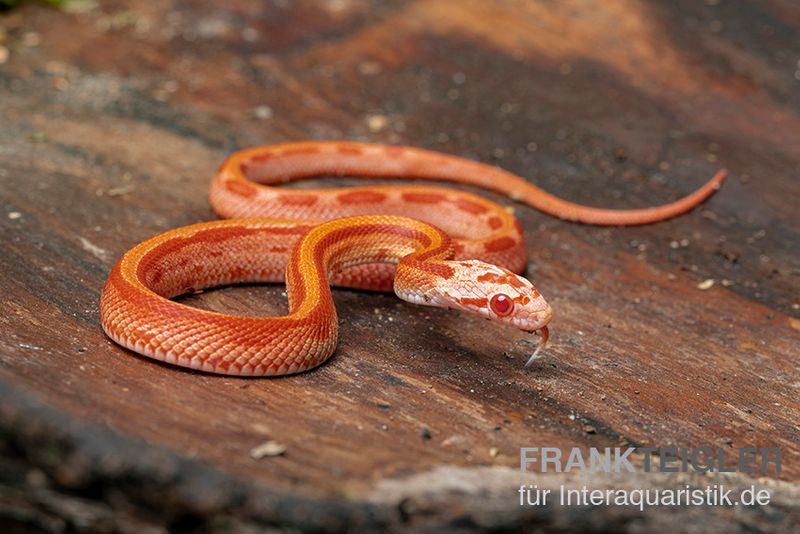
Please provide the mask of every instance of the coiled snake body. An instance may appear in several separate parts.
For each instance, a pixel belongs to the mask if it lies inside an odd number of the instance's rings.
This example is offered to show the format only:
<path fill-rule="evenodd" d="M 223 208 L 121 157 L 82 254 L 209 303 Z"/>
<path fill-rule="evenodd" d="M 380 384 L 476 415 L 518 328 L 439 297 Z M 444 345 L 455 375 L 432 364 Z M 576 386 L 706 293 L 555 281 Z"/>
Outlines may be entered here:
<path fill-rule="evenodd" d="M 490 189 L 562 219 L 597 225 L 635 225 L 661 221 L 692 209 L 719 188 L 727 173 L 721 171 L 694 193 L 668 205 L 638 210 L 609 210 L 576 205 L 553 196 L 510 173 L 488 165 L 423 149 L 347 142 L 304 142 L 262 147 L 236 152 L 223 163 L 212 181 L 209 199 L 216 212 L 227 220 L 197 224 L 160 234 L 130 249 L 113 268 L 101 297 L 100 310 L 103 329 L 114 341 L 141 354 L 170 363 L 214 373 L 251 376 L 282 375 L 308 370 L 328 359 L 336 347 L 338 325 L 329 285 L 386 291 L 393 288 L 399 297 L 414 303 L 465 310 L 526 331 L 541 331 L 543 345 L 552 311 L 533 285 L 519 274 L 525 268 L 527 253 L 521 226 L 508 210 L 484 198 L 462 191 L 419 184 L 327 189 L 285 189 L 275 185 L 321 175 L 446 180 Z M 189 307 L 168 299 L 189 291 L 238 282 L 278 282 L 286 280 L 290 313 L 281 317 L 238 317 Z"/>

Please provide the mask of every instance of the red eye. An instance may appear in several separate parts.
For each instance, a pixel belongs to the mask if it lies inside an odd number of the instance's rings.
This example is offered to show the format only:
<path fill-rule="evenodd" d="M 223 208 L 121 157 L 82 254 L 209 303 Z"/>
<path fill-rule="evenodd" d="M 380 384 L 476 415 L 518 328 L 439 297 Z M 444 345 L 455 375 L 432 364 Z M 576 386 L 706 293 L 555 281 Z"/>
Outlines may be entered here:
<path fill-rule="evenodd" d="M 489 304 L 492 311 L 499 316 L 503 317 L 511 314 L 514 308 L 514 304 L 510 297 L 504 294 L 496 294 L 491 299 Z"/>

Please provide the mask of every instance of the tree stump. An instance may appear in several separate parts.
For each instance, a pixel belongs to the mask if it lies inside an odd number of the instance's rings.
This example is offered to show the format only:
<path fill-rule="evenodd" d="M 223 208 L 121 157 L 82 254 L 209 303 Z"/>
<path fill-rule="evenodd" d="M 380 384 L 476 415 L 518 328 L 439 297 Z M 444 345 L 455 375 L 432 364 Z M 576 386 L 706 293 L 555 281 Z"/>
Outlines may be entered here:
<path fill-rule="evenodd" d="M 318 530 L 639 529 L 792 530 L 800 516 L 799 284 L 800 112 L 800 8 L 787 2 L 538 2 L 463 0 L 209 2 L 120 0 L 84 10 L 54 9 L 31 3 L 0 16 L 0 159 L 2 254 L 0 337 L 0 523 L 6 531 L 206 529 L 244 531 L 272 527 Z M 303 139 L 349 139 L 415 145 L 497 164 L 568 200 L 606 207 L 642 207 L 671 201 L 692 191 L 723 165 L 733 173 L 720 192 L 693 213 L 663 223 L 637 228 L 599 228 L 562 222 L 490 193 L 481 193 L 516 210 L 530 241 L 528 274 L 555 310 L 547 356 L 526 369 L 522 365 L 532 349 L 529 336 L 449 311 L 411 306 L 391 296 L 335 290 L 342 339 L 333 359 L 315 371 L 280 379 L 241 379 L 196 373 L 139 357 L 107 340 L 98 323 L 98 297 L 110 268 L 126 249 L 158 232 L 215 218 L 205 198 L 211 175 L 227 154 L 248 146 Z M 742 474 L 543 474 L 519 472 L 520 447 L 629 447 L 777 447 L 783 452 L 783 470 L 758 479 Z M 527 483 L 555 489 L 563 483 L 595 487 L 662 488 L 719 483 L 736 488 L 767 487 L 773 496 L 770 506 L 708 507 L 520 506 L 517 488 Z M 287 305 L 280 286 L 239 286 L 182 298 L 194 306 L 240 314 L 281 314 Z M 270 440 L 273 453 L 256 460 L 254 450 Z M 313 181 L 333 186 L 356 181 Z"/>

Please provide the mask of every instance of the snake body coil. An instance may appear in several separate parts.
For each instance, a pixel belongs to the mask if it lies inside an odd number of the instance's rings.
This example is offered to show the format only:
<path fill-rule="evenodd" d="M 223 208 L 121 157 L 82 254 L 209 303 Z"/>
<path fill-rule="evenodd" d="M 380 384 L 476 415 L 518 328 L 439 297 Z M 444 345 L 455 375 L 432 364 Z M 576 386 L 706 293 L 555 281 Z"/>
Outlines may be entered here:
<path fill-rule="evenodd" d="M 545 342 L 552 310 L 528 280 L 518 275 L 526 267 L 527 251 L 521 226 L 507 209 L 479 196 L 447 188 L 416 185 L 371 186 L 342 189 L 290 189 L 273 187 L 282 183 L 324 175 L 448 180 L 494 190 L 552 215 L 572 221 L 603 225 L 647 224 L 675 216 L 695 207 L 718 189 L 726 175 L 723 170 L 695 192 L 671 204 L 639 210 L 609 210 L 576 205 L 553 196 L 506 171 L 469 160 L 414 148 L 343 142 L 306 142 L 262 147 L 238 152 L 225 161 L 211 183 L 210 202 L 220 216 L 235 219 L 203 223 L 166 232 L 137 245 L 122 257 L 112 271 L 102 294 L 100 310 L 102 327 L 114 341 L 141 354 L 178 365 L 215 373 L 254 376 L 291 374 L 313 368 L 329 358 L 336 346 L 338 325 L 329 285 L 386 291 L 393 288 L 400 297 L 413 303 L 460 309 L 527 331 L 541 331 Z M 279 282 L 286 280 L 290 313 L 281 317 L 239 317 L 192 308 L 168 299 L 190 291 L 239 282 Z"/>

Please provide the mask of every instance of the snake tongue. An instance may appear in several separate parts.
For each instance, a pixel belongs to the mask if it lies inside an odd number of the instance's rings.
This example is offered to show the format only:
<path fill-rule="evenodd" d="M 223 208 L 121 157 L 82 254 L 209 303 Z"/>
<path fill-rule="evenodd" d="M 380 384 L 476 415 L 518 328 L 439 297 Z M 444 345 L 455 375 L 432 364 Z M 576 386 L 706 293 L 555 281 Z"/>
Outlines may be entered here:
<path fill-rule="evenodd" d="M 547 325 L 536 331 L 541 334 L 541 339 L 536 349 L 533 354 L 526 363 L 524 367 L 529 367 L 539 356 L 540 351 L 545 347 L 549 338 L 549 331 Z"/>

